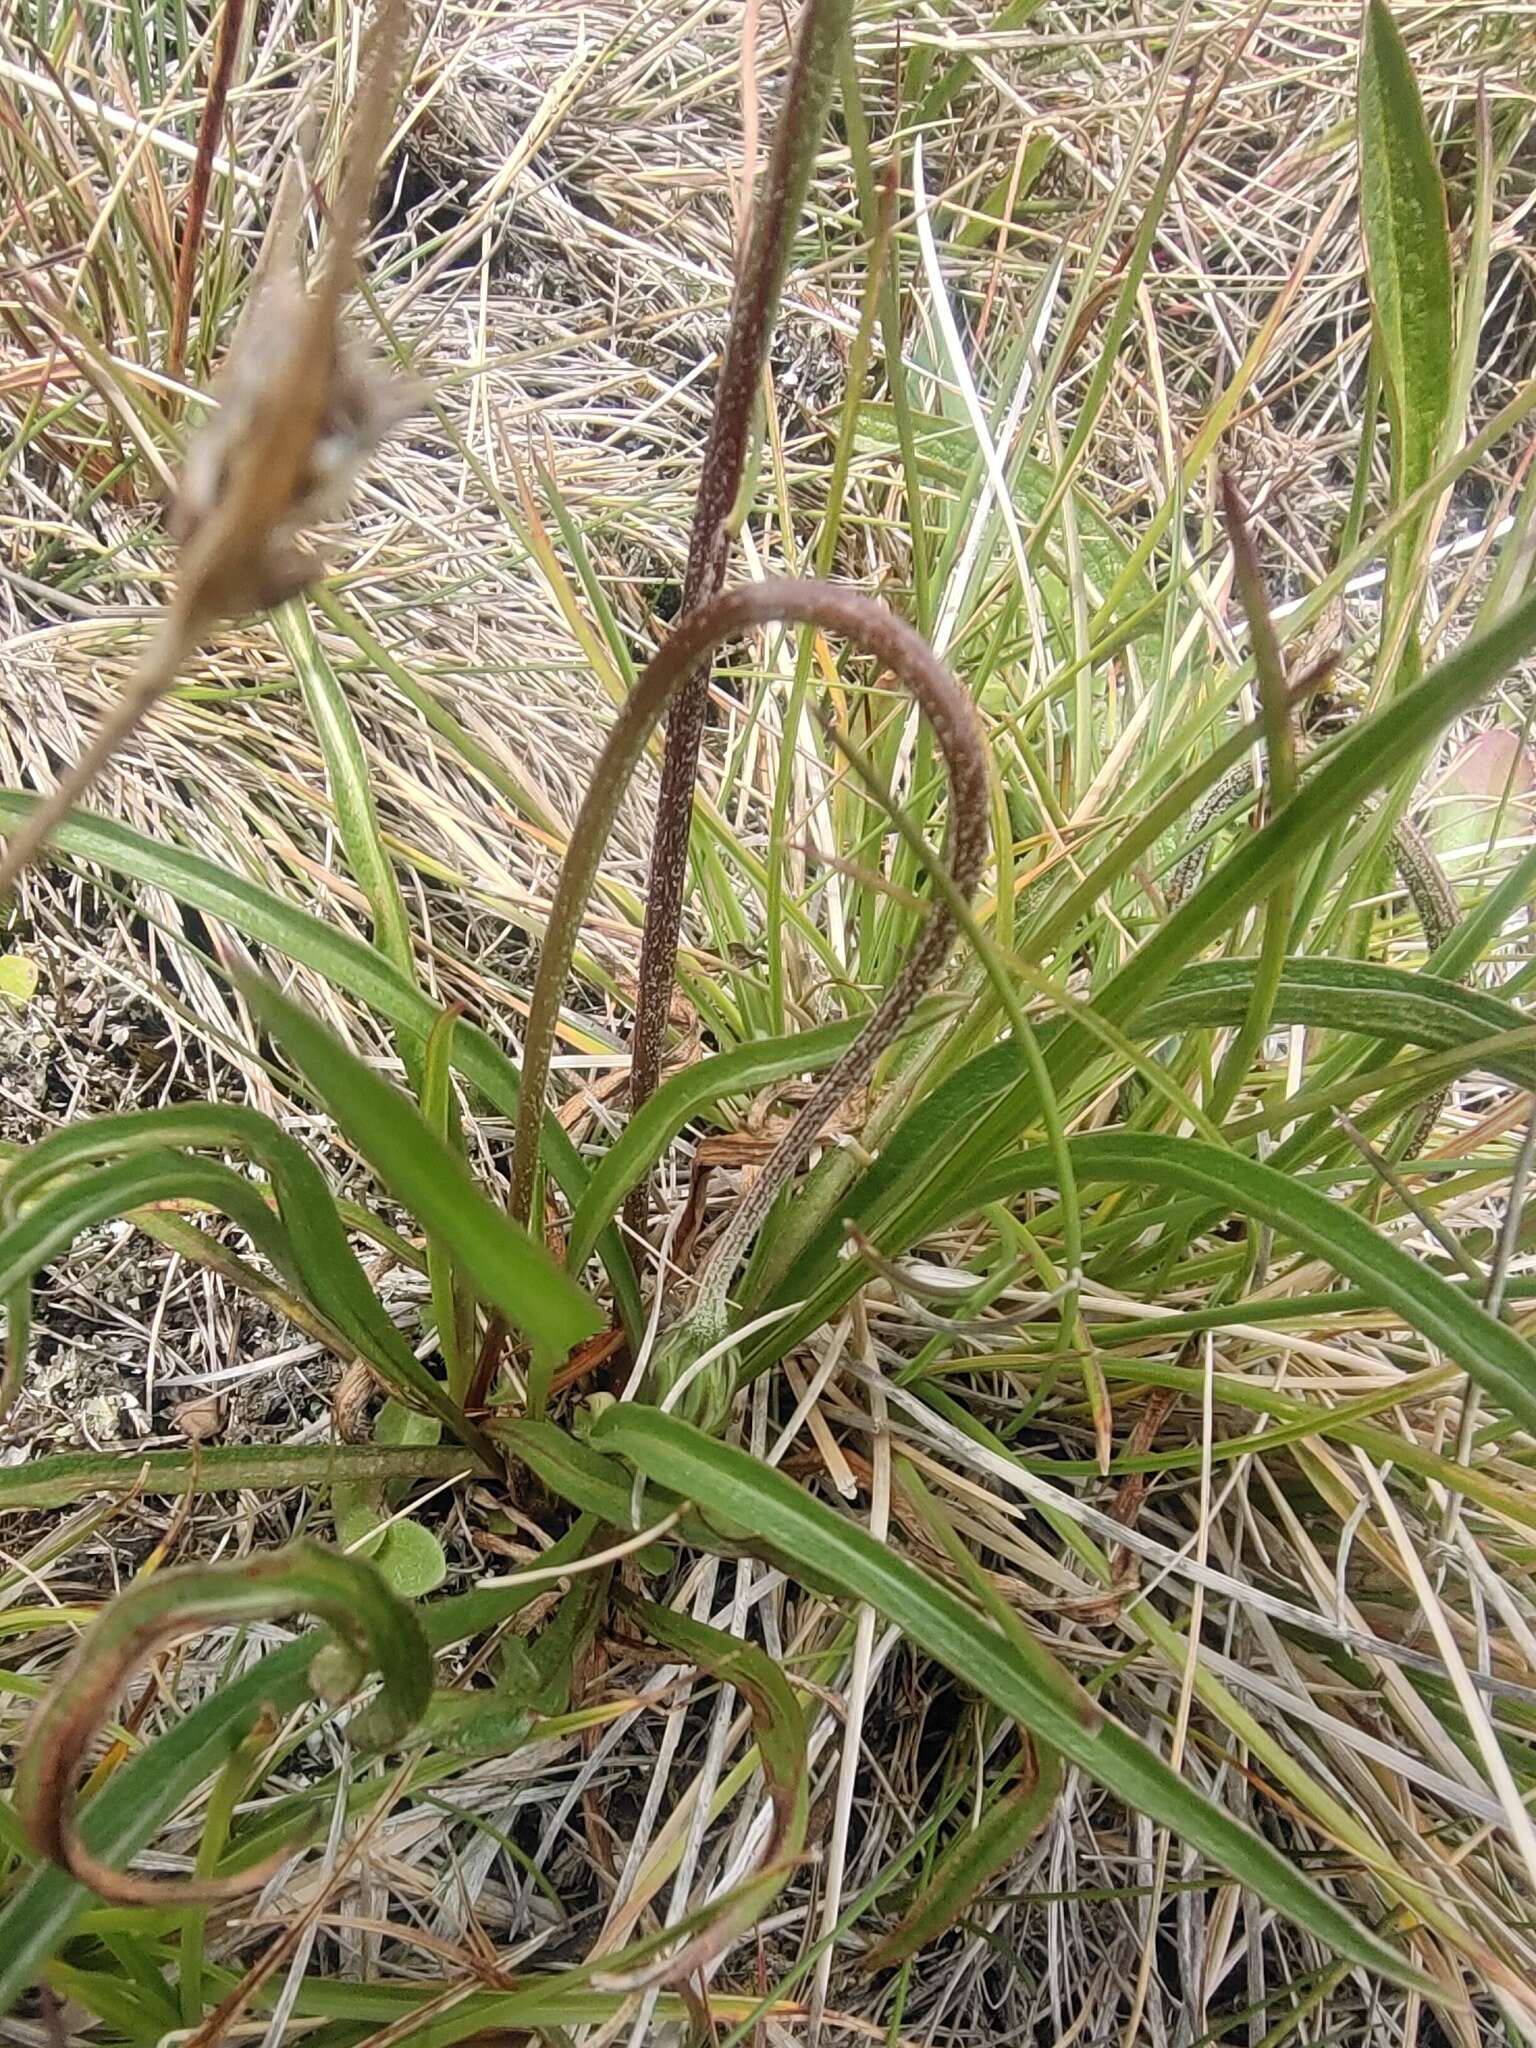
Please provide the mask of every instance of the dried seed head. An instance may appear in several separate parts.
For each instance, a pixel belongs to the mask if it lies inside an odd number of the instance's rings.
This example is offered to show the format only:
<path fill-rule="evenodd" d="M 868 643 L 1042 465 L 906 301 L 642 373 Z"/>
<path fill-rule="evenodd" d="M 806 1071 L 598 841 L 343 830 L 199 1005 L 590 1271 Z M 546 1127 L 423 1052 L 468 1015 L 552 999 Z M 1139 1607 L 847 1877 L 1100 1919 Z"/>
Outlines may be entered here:
<path fill-rule="evenodd" d="M 381 374 L 339 327 L 317 333 L 320 307 L 287 271 L 269 282 L 236 337 L 212 392 L 219 405 L 192 440 L 167 527 L 182 547 L 183 600 L 193 614 L 207 620 L 265 608 L 298 593 L 321 572 L 320 558 L 298 544 L 300 533 L 340 516 L 359 475 L 380 444 L 420 403 L 418 386 Z"/>
<path fill-rule="evenodd" d="M 4 904 L 18 876 L 167 689 L 196 645 L 218 622 L 290 599 L 313 581 L 323 565 L 297 536 L 341 509 L 362 462 L 418 401 L 412 387 L 385 378 L 370 367 L 340 327 L 341 307 L 353 278 L 379 159 L 384 151 L 407 23 L 408 0 L 377 0 L 359 94 L 348 123 L 348 154 L 331 212 L 327 252 L 312 290 L 300 286 L 291 253 L 302 206 L 297 159 L 285 171 L 250 302 L 217 383 L 219 410 L 195 437 L 169 524 L 181 547 L 174 594 L 130 683 L 106 715 L 86 749 L 0 850 L 0 905 Z"/>
<path fill-rule="evenodd" d="M 301 284 L 295 260 L 305 188 L 301 151 L 285 168 L 253 291 L 213 390 L 219 406 L 193 440 L 168 526 L 183 548 L 177 586 L 177 607 L 194 633 L 223 618 L 272 605 L 302 590 L 321 570 L 318 558 L 297 543 L 300 533 L 343 512 L 355 478 L 383 439 L 419 402 L 418 389 L 377 371 L 341 326 L 341 308 L 353 275 L 400 62 L 406 15 L 404 0 L 380 0 L 348 137 L 348 155 L 331 211 L 328 247 L 312 290 Z"/>

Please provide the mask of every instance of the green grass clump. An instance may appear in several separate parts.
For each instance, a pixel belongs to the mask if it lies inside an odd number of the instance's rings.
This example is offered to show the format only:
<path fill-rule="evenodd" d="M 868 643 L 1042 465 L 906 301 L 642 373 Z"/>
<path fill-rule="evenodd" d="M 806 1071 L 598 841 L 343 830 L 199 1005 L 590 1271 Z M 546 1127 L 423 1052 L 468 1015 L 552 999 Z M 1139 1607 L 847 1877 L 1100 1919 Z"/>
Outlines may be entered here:
<path fill-rule="evenodd" d="M 244 1440 L 215 1392 L 249 1364 L 199 1371 L 186 1441 L 36 1454 L 0 1468 L 16 1775 L 0 1833 L 0 2004 L 32 2038 L 438 2044 L 512 2031 L 554 2043 L 869 2032 L 900 2039 L 1398 2038 L 1428 2006 L 1453 2040 L 1530 2034 L 1536 1377 L 1526 1185 L 1536 1141 L 1526 910 L 1536 877 L 1524 663 L 1536 641 L 1523 447 L 1536 390 L 1503 346 L 1528 118 L 1498 37 L 1468 57 L 1437 18 L 1371 5 L 1301 129 L 1263 125 L 1338 25 L 1172 17 L 1126 44 L 1135 89 L 1102 60 L 1125 25 L 1022 4 L 909 41 L 893 9 L 816 0 L 730 63 L 775 114 L 753 190 L 698 187 L 674 220 L 582 141 L 587 102 L 723 164 L 720 48 L 677 24 L 675 77 L 628 16 L 595 15 L 577 48 L 506 23 L 540 85 L 485 184 L 460 190 L 449 114 L 494 156 L 495 19 L 391 39 L 306 10 L 297 69 L 230 0 L 215 21 L 34 15 L 2 53 L 37 126 L 0 132 L 14 252 L 46 245 L 71 281 L 17 303 L 27 353 L 0 393 L 29 523 L 15 590 L 52 613 L 57 675 L 89 709 L 124 645 L 173 620 L 96 751 L 123 816 L 51 815 L 38 787 L 81 749 L 24 720 L 0 817 L 16 882 L 0 1028 L 39 1033 L 69 905 L 78 955 L 96 924 L 202 1064 L 115 1100 L 81 1049 L 66 1110 L 0 1152 L 4 1399 L 22 1441 L 44 1435 L 57 1298 L 83 1246 L 155 1244 L 154 1271 L 259 1310 L 341 1377 L 279 1440 Z M 316 281 L 291 303 L 328 382 L 236 352 L 211 506 L 162 569 L 149 478 L 178 467 L 185 412 L 247 299 L 263 194 L 333 195 Z M 425 412 L 321 557 L 290 554 L 355 400 L 414 367 Z M 558 348 L 596 350 L 568 394 L 556 345 L 492 347 L 493 295 L 541 297 L 543 272 L 499 244 L 506 193 L 591 246 L 550 248 Z M 621 322 L 582 327 L 558 294 L 617 246 L 659 304 L 627 324 L 645 401 L 604 395 Z M 680 367 L 666 295 L 740 245 L 722 355 Z M 363 288 L 389 369 L 362 370 L 335 319 L 376 158 L 384 164 Z M 502 375 L 544 378 L 542 445 L 501 431 Z M 1315 203 L 1295 243 L 1270 203 L 1287 177 Z"/>

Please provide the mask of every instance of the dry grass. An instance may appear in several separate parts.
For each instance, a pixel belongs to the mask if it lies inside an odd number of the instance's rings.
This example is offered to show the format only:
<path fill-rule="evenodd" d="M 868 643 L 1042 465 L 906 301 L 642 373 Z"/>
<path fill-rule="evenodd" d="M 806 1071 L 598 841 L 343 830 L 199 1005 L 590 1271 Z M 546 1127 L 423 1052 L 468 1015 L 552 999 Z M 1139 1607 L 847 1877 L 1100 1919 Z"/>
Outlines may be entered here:
<path fill-rule="evenodd" d="M 635 658 L 644 657 L 675 603 L 742 191 L 742 12 L 732 6 L 506 1 L 427 17 L 370 265 L 380 335 L 430 381 L 431 406 L 375 470 L 334 553 L 336 598 L 472 736 L 501 774 L 479 772 L 331 622 L 316 621 L 347 682 L 430 988 L 515 1042 L 536 939 L 609 702 L 538 558 L 547 539 L 572 573 L 536 472 L 554 477 Z M 1228 441 L 1279 595 L 1300 596 L 1328 565 L 1354 482 L 1368 325 L 1352 173 L 1355 10 L 1300 0 L 1254 9 L 1196 0 L 1183 10 L 1044 6 L 1025 29 L 997 32 L 986 9 L 860 6 L 857 49 L 873 125 L 891 131 L 899 56 L 966 54 L 974 75 L 922 137 L 947 286 L 990 364 L 1029 331 L 1046 267 L 1110 262 L 1137 219 L 1197 55 L 1199 120 L 1090 458 L 1088 487 L 1131 532 L 1282 293 L 1290 296 Z M 882 1391 L 931 1334 L 920 1296 L 880 1283 L 788 1381 L 757 1381 L 741 1422 L 746 1443 L 883 1511 L 893 1439 L 915 1462 L 1001 1590 L 1087 1675 L 1116 1665 L 1118 1711 L 1182 1757 L 1185 1774 L 1327 1865 L 1327 1831 L 1253 1790 L 1283 1756 L 1366 1825 L 1513 1978 L 1536 1968 L 1529 1873 L 1496 1823 L 1500 1802 L 1412 1678 L 1445 1644 L 1401 1613 L 1422 1559 L 1442 1624 L 1514 1743 L 1527 1740 L 1536 1687 L 1526 1536 L 1495 1515 L 1380 1517 L 1380 1466 L 1336 1443 L 1296 1454 L 1343 1534 L 1327 1556 L 1291 1497 L 1296 1465 L 1249 1454 L 1179 1465 L 1139 1504 L 1074 1479 L 1063 1514 L 1130 1514 L 1142 1571 L 1180 1612 L 1204 1605 L 1203 1651 L 1185 1670 L 1137 1636 L 974 1443 Z M 174 466 L 180 398 L 158 377 L 164 276 L 188 165 L 158 142 L 98 159 L 99 122 L 61 112 L 24 22 L 0 41 L 0 111 L 25 110 L 35 142 L 0 124 L 5 545 L 0 563 L 0 783 L 45 785 L 126 675 L 164 571 L 154 479 Z M 749 1799 L 707 1831 L 693 1819 L 745 1746 L 732 1697 L 609 1646 L 589 1685 L 607 1699 L 657 1694 L 591 1736 L 476 1764 L 442 1798 L 396 1802 L 316 1924 L 311 1972 L 423 1980 L 579 1957 L 700 1899 L 743 1864 L 759 1819 Z M 828 2037 L 932 2043 L 1279 2041 L 1285 1981 L 1319 1994 L 1292 2039 L 1439 2043 L 1451 2025 L 1338 1969 L 1235 1890 L 1182 1886 L 1181 1848 L 1072 1777 L 1047 1829 L 893 2002 L 860 1972 L 861 1927 L 793 1985 L 762 2043 L 811 2039 L 794 2001 L 825 2000 Z M 777 1986 L 909 1840 L 909 1822 L 1013 1754 L 892 1632 L 847 1618 L 758 1565 L 705 1562 L 671 1596 L 698 1616 L 743 1625 L 813 1680 L 818 1849 L 729 1981 Z M 26 882 L 12 939 L 43 967 L 42 992 L 19 1018 L 0 1010 L 0 1106 L 13 1139 L 92 1109 L 212 1094 L 236 1084 L 311 1132 L 246 1052 L 251 1022 L 200 954 L 233 946 L 152 892 L 130 906 L 56 869 Z M 324 1432 L 324 1371 L 266 1311 L 156 1249 L 125 1266 L 105 1229 L 54 1270 L 39 1306 L 39 1371 L 19 1417 L 18 1448 L 173 1437 L 172 1404 L 240 1386 L 232 1436 Z M 219 639 L 97 792 L 112 816 L 213 857 L 366 936 L 367 907 L 344 869 L 318 747 L 276 637 L 261 624 Z M 1532 373 L 1530 16 L 1519 8 L 1399 8 L 1435 125 L 1461 138 L 1480 87 L 1495 107 L 1500 173 L 1474 429 Z M 774 358 L 775 438 L 749 546 L 767 570 L 803 567 L 822 499 L 863 270 L 848 152 L 830 142 L 817 177 L 815 259 L 794 278 Z M 1189 1357 L 1271 1394 L 1413 1394 L 1380 1419 L 1405 1441 L 1444 1447 L 1457 1410 L 1437 1362 L 1376 1323 L 1339 1314 L 1310 1327 L 1223 1327 Z M 243 182 L 216 185 L 225 255 L 208 293 L 225 322 L 310 81 L 329 77 L 331 25 L 301 0 L 263 15 L 230 111 Z M 563 1049 L 578 1135 L 604 1128 L 633 975 L 654 781 L 630 792 L 588 938 L 588 997 Z M 16 1598 L 73 1603 L 129 1572 L 172 1518 L 137 1504 L 88 1529 L 10 1531 Z M 59 66 L 70 88 L 186 136 L 204 62 L 161 20 L 182 69 L 154 107 L 104 10 L 87 6 Z M 776 711 L 722 688 L 710 741 L 712 787 L 743 846 L 767 848 Z M 1456 492 L 1438 590 L 1450 638 L 1530 452 L 1505 443 Z M 909 574 L 891 452 L 872 436 L 857 449 L 839 566 L 873 588 Z M 908 360 L 938 410 L 962 416 L 903 205 Z M 271 1543 L 303 1502 L 248 1496 L 176 1527 L 182 1555 Z M 505 1568 L 529 1533 L 471 1490 L 443 1530 L 460 1575 Z M 1493 1083 L 1467 1082 L 1444 1114 L 1447 1158 L 1518 1132 L 1529 1105 Z M 958 238 L 1037 136 L 1052 143 L 1026 214 L 1009 234 Z M 335 1843 L 230 1937 L 231 1956 L 315 1897 Z M 297 988 L 370 1056 L 393 1057 L 377 1026 L 303 970 Z M 1063 444 L 1096 357 L 1090 334 L 1050 398 L 1043 446 Z M 263 1797 L 336 1771 L 344 1751 L 328 1729 L 302 1739 Z M 1001 1427 L 1019 1408 L 1006 1350 L 966 1383 L 974 1411 Z M 772 102 L 786 47 L 777 8 L 758 13 L 755 93 Z M 1450 1219 L 1481 1255 L 1505 1211 L 1492 1186 Z M 1005 1348 L 1037 1297 L 1019 1284 L 988 1309 L 987 1348 Z M 145 1867 L 184 1867 L 202 1822 L 196 1810 L 163 1833 Z M 1486 1992 L 1454 2025 L 1457 2043 L 1511 2039 Z M 181 1665 L 179 1698 L 219 1682 L 218 1643 Z M 1094 250 L 1101 202 L 1126 178 L 1131 195 L 1108 251 Z M 1187 1387 L 1164 1446 L 1212 1440 Z M 66 1644 L 62 1627 L 26 1639 L 25 1671 L 42 1677 Z M 1454 221 L 1464 221 L 1473 170 L 1459 142 L 1448 155 Z M 1255 1721 L 1245 1743 L 1203 1686 L 1228 1687 Z M 924 1532 L 887 1503 L 895 1539 L 936 1564 Z M 1037 1449 L 1083 1458 L 1087 1433 L 1053 1426 Z M 812 958 L 795 958 L 802 1012 L 823 1007 Z M 1484 1468 L 1529 1499 L 1529 1470 L 1515 1455 Z M 1096 1328 L 1146 1312 L 1089 1295 Z M 688 1173 L 681 1147 L 659 1193 L 675 1211 Z M 470 1142 L 494 1163 L 507 1133 L 487 1119 Z M 609 2038 L 666 2039 L 644 2013 Z M 1305 1293 L 1321 1274 L 1292 1266 L 1275 1287 Z M 863 1747 L 840 1780 L 845 1727 Z"/>

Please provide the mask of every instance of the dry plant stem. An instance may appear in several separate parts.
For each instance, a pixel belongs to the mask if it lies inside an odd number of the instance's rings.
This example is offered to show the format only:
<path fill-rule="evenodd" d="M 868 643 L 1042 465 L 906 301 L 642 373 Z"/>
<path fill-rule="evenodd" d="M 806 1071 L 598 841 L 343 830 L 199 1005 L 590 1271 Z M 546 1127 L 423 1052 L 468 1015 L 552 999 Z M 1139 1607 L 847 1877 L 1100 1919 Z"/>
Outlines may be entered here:
<path fill-rule="evenodd" d="M 680 620 L 722 588 L 728 564 L 731 520 L 744 475 L 754 409 L 781 289 L 832 91 L 840 46 L 847 34 L 852 0 L 807 0 L 767 166 L 757 192 L 751 233 L 737 285 L 695 504 Z M 673 989 L 699 754 L 708 700 L 709 666 L 703 658 L 683 686 L 669 715 L 647 895 L 635 1018 L 631 1039 L 630 1107 L 638 1108 L 656 1088 Z M 631 1197 L 626 1212 L 635 1228 L 644 1223 L 647 1184 L 643 1181 Z"/>
<path fill-rule="evenodd" d="M 348 155 L 332 216 L 327 255 L 314 288 L 294 306 L 251 306 L 241 330 L 258 329 L 240 394 L 204 431 L 214 437 L 215 457 L 207 466 L 218 491 L 209 507 L 179 507 L 184 538 L 173 597 L 148 653 L 86 751 L 11 837 L 0 860 L 0 906 L 27 865 L 168 688 L 193 650 L 220 621 L 275 604 L 306 586 L 320 565 L 293 542 L 296 529 L 313 521 L 324 469 L 320 451 L 339 401 L 366 410 L 370 394 L 354 377 L 349 386 L 336 322 L 354 273 L 357 242 L 366 223 L 377 161 L 386 136 L 405 23 L 405 0 L 382 0 L 349 137 Z M 261 337 L 262 317 L 300 326 Z M 259 382 L 264 342 L 271 343 L 272 375 Z"/>
<path fill-rule="evenodd" d="M 173 378 L 181 376 L 190 321 L 190 311 L 214 157 L 245 18 L 245 0 L 224 0 L 211 74 L 196 138 L 196 154 L 187 194 L 184 223 L 178 253 L 171 327 L 167 351 L 167 372 Z"/>
<path fill-rule="evenodd" d="M 672 697 L 723 642 L 752 627 L 784 622 L 810 625 L 843 637 L 891 669 L 912 693 L 932 727 L 947 768 L 950 788 L 951 876 L 963 897 L 973 894 L 987 856 L 990 827 L 987 756 L 980 720 L 969 697 L 919 634 L 866 595 L 812 580 L 780 579 L 732 588 L 682 619 L 640 676 L 608 737 L 575 827 L 551 911 L 530 1005 L 512 1167 L 511 1209 L 517 1222 L 531 1224 L 543 1106 L 559 1011 L 586 906 L 618 805 L 652 729 Z M 917 945 L 854 1045 L 827 1074 L 767 1162 L 709 1262 L 711 1272 L 726 1258 L 731 1270 L 777 1192 L 808 1152 L 835 1104 L 867 1077 L 941 967 L 954 937 L 954 916 L 942 902 L 934 904 Z"/>
<path fill-rule="evenodd" d="M 122 746 L 130 738 L 153 703 L 172 686 L 181 667 L 196 646 L 197 636 L 178 601 L 162 615 L 141 661 L 119 698 L 106 714 L 83 754 L 13 833 L 0 856 L 0 911 L 4 906 L 17 880 L 79 798 L 86 793 Z"/>

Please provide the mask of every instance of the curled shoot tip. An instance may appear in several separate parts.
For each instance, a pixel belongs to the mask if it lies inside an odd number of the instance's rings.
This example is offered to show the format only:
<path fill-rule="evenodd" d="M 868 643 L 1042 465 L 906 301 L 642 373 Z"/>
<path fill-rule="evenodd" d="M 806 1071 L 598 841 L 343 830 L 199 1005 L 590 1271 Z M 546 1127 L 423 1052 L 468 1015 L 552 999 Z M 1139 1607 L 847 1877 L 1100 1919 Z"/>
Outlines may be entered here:
<path fill-rule="evenodd" d="M 70 1664 L 35 1714 L 16 1773 L 16 1804 L 35 1848 L 110 1903 L 133 1905 L 215 1905 L 259 1889 L 301 1844 L 302 1836 L 259 1863 L 224 1878 L 142 1879 L 111 1867 L 86 1845 L 76 1821 L 76 1787 L 89 1751 L 118 1694 L 135 1668 L 156 1651 L 193 1632 L 310 1612 L 330 1624 L 360 1669 L 378 1669 L 384 1685 L 370 1725 L 380 1748 L 397 1744 L 425 1711 L 431 1692 L 431 1655 L 412 1608 L 392 1594 L 374 1569 L 359 1559 L 302 1540 L 263 1559 L 204 1567 L 173 1568 L 143 1580 L 107 1605 L 82 1640 Z"/>

